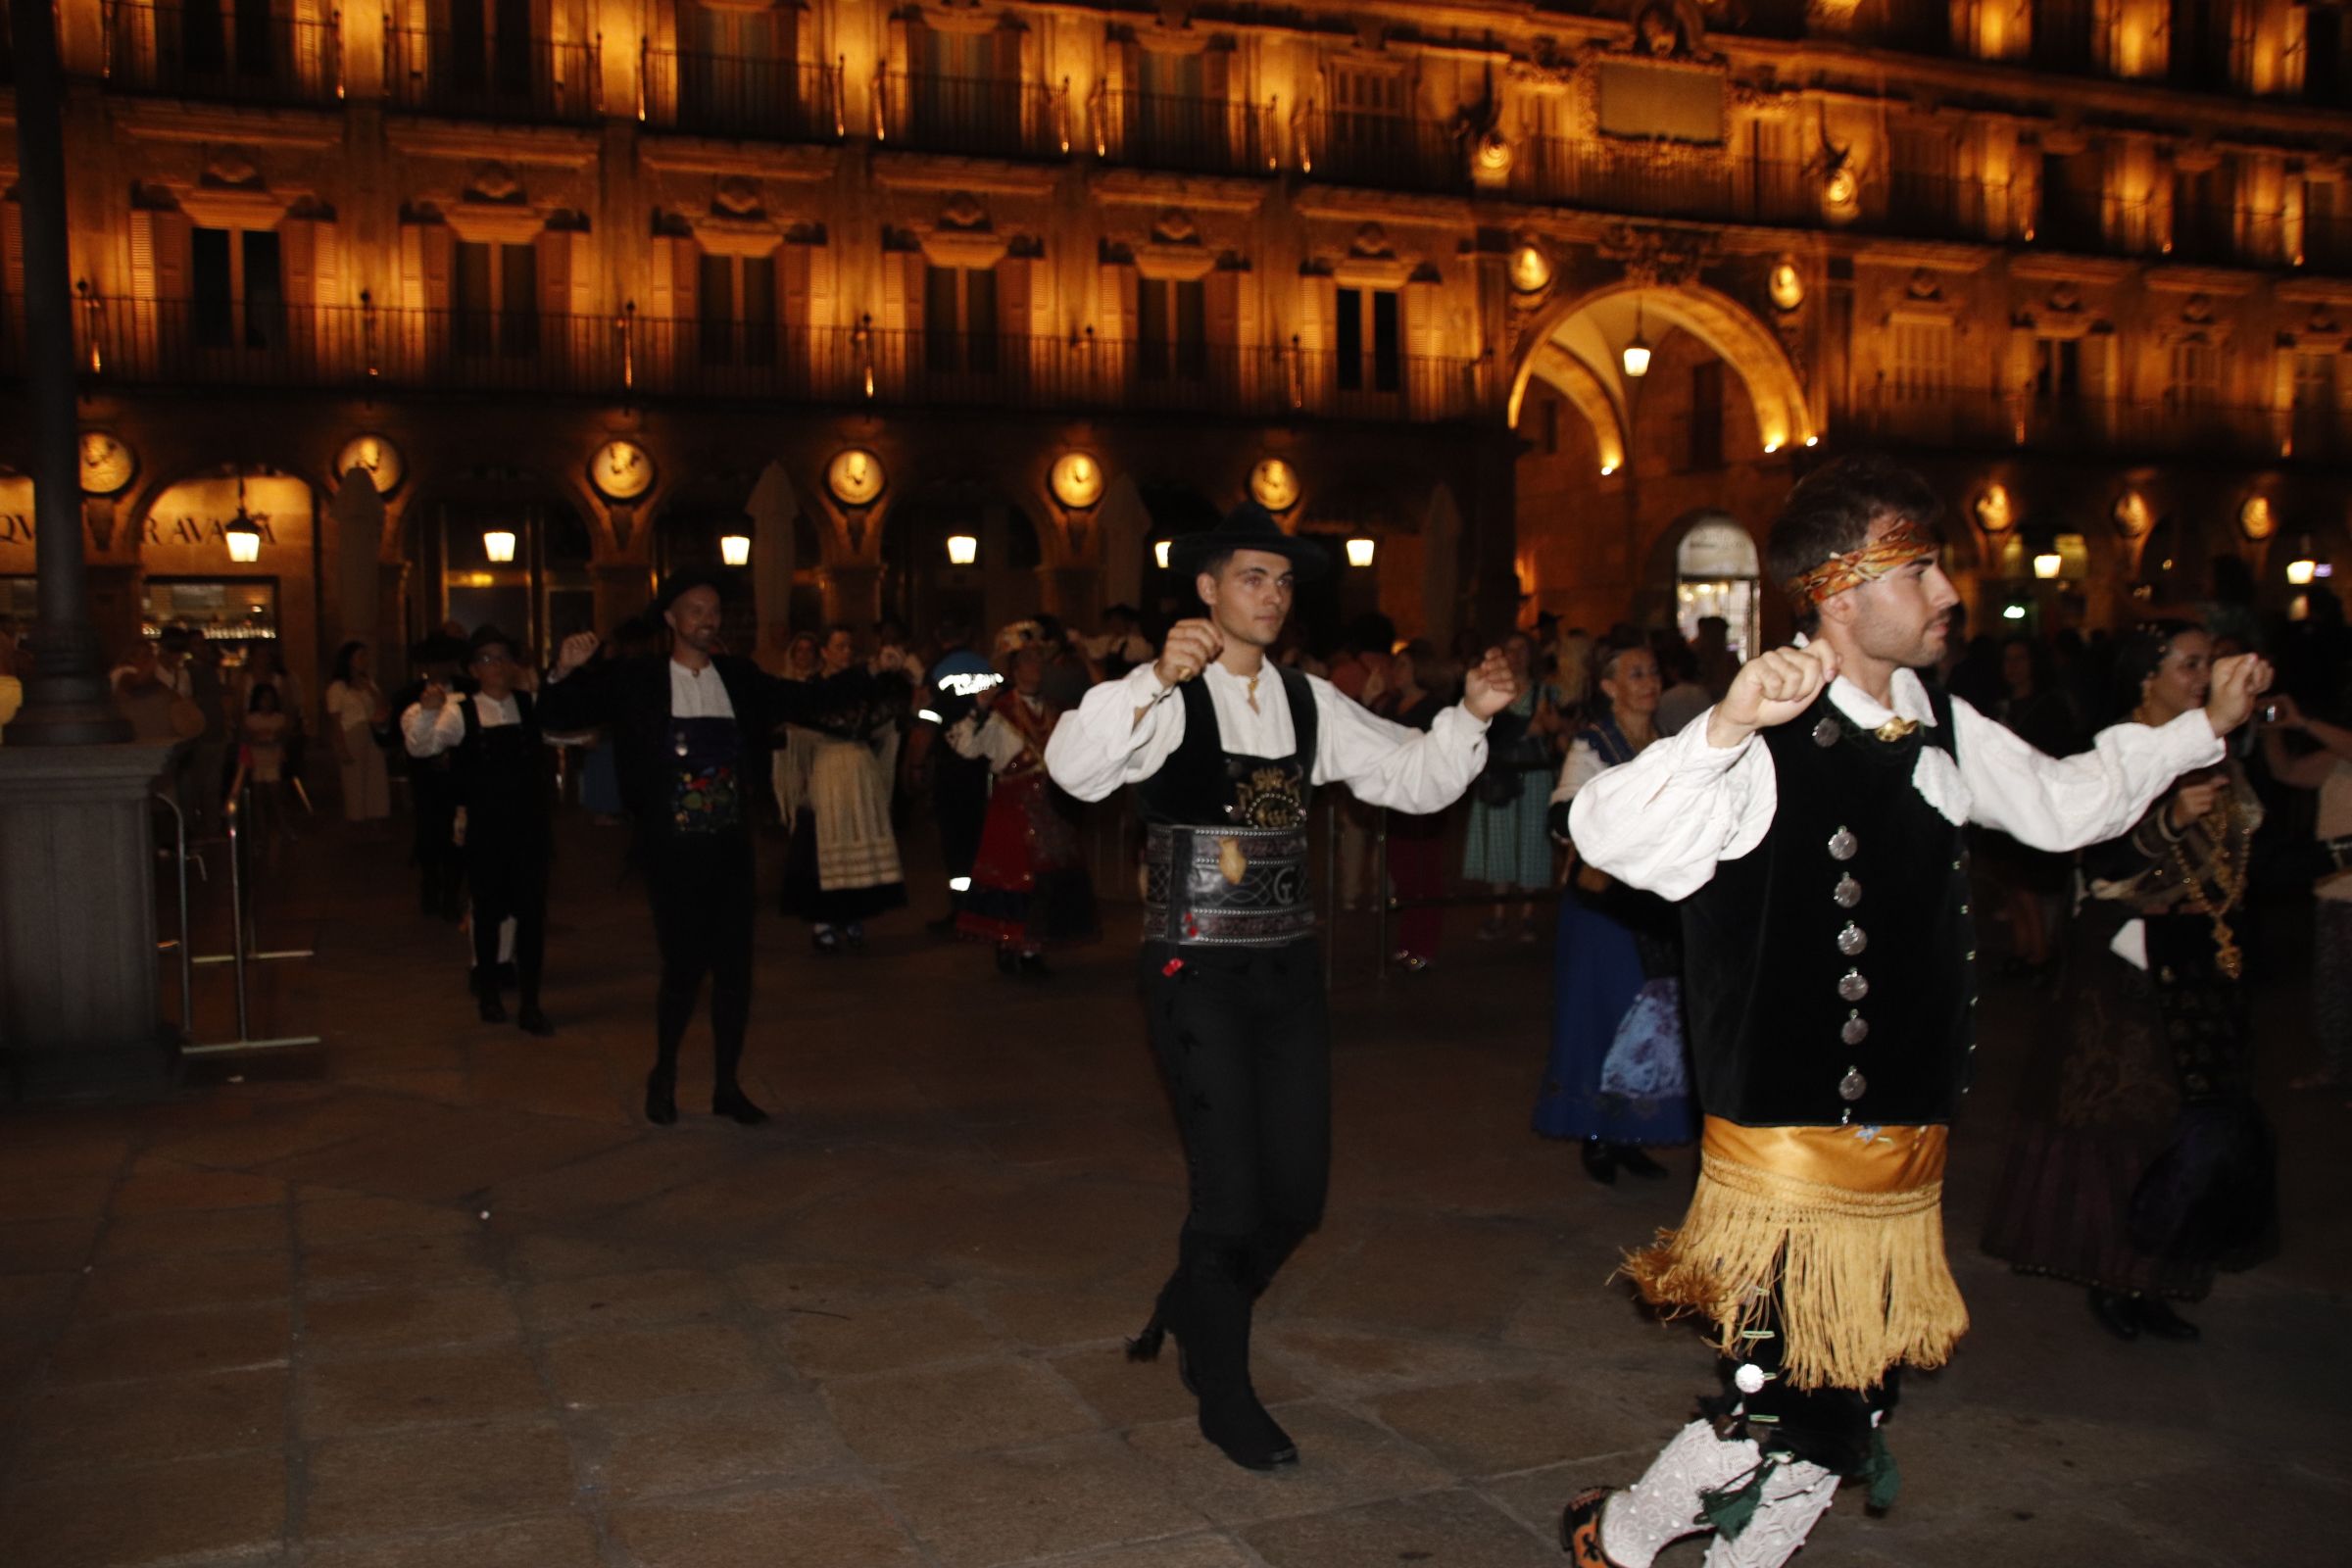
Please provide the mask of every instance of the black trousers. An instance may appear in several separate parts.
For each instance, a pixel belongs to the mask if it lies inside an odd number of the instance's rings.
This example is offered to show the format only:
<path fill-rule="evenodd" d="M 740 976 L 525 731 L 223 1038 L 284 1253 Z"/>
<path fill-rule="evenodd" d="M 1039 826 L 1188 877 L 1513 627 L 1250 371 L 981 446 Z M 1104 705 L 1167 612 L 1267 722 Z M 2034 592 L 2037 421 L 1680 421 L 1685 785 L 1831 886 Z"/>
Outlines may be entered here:
<path fill-rule="evenodd" d="M 428 913 L 454 918 L 459 890 L 467 857 L 453 841 L 457 801 L 448 773 L 430 760 L 413 760 L 411 776 L 415 860 L 419 874 L 420 903 Z"/>
<path fill-rule="evenodd" d="M 501 924 L 510 917 L 515 921 L 514 959 L 520 1006 L 531 1009 L 538 1005 L 544 962 L 550 851 L 545 824 L 469 821 L 465 862 L 472 908 L 472 940 L 477 986 L 496 986 Z"/>
<path fill-rule="evenodd" d="M 937 759 L 932 785 L 933 809 L 940 840 L 943 870 L 950 879 L 970 876 L 983 835 L 990 792 L 990 775 L 987 763 L 968 760 L 950 753 Z"/>
<path fill-rule="evenodd" d="M 658 1072 L 674 1079 L 679 1046 L 695 1011 L 706 973 L 711 979 L 711 1021 L 716 1088 L 735 1088 L 750 1013 L 756 906 L 754 853 L 748 834 L 666 835 L 650 838 L 639 847 L 662 962 L 657 1010 Z"/>
<path fill-rule="evenodd" d="M 1238 1245 L 1248 1250 L 1252 1287 L 1260 1291 L 1293 1249 L 1321 1222 L 1326 1198 L 1330 1151 L 1330 1065 L 1328 1013 L 1318 941 L 1310 938 L 1277 949 L 1222 949 L 1145 944 L 1141 979 L 1150 1040 L 1163 1074 L 1184 1143 L 1190 1173 L 1187 1234 Z"/>

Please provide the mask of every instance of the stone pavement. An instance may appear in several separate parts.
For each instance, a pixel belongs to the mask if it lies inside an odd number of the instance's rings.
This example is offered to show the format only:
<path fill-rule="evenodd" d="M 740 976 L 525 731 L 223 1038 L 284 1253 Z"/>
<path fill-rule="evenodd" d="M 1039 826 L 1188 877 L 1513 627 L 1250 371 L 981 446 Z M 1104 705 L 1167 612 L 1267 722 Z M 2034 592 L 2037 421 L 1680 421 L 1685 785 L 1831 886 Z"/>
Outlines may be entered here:
<path fill-rule="evenodd" d="M 321 1052 L 225 1066 L 161 1102 L 0 1114 L 0 1562 L 15 1568 L 954 1568 L 1053 1564 L 1078 1568 L 1519 1568 L 1556 1562 L 1555 1510 L 1584 1484 L 1630 1479 L 1708 1381 L 1709 1359 L 1689 1330 L 1649 1324 L 1607 1280 L 1617 1250 L 1674 1218 L 1688 1181 L 1593 1189 L 1567 1150 L 1525 1131 L 1544 1043 L 1548 952 L 1457 941 L 1432 972 L 1340 988 L 1336 1167 L 1329 1221 L 1267 1298 L 1259 1385 L 1302 1446 L 1303 1463 L 1269 1479 L 1234 1469 L 1199 1440 L 1172 1368 L 1122 1359 L 1169 1259 L 1183 1172 L 1133 1012 L 1131 935 L 1070 958 L 1048 984 L 1000 981 L 979 950 L 923 938 L 916 910 L 880 924 L 869 956 L 817 961 L 794 929 L 767 915 L 750 1088 L 779 1118 L 751 1132 L 701 1115 L 709 1065 L 691 1048 L 677 1130 L 640 1124 L 652 984 L 638 895 L 615 887 L 618 835 L 569 828 L 552 947 L 553 1042 L 472 1021 L 454 934 L 414 914 L 397 847 L 322 825 L 293 853 L 265 912 L 266 943 L 315 938 L 318 956 L 268 973 L 256 1032 L 319 1031 Z M 2340 1104 L 2275 1097 L 2286 1152 L 2287 1252 L 2199 1308 L 2206 1344 L 2119 1346 L 2098 1334 L 2075 1290 L 2010 1276 L 1973 1250 L 2021 1022 L 2039 994 L 1996 995 L 1985 1045 L 1992 1071 L 1958 1141 L 1949 1222 L 1978 1328 L 1949 1371 L 1913 1381 L 1893 1435 L 1906 1492 L 1884 1521 L 1843 1498 L 1801 1560 L 1831 1565 L 2340 1563 L 2352 1479 L 2341 1322 L 2351 1273 Z M 2269 1077 L 2292 1071 L 2299 1011 L 2283 997 Z M 216 971 L 201 1035 L 226 1031 Z"/>

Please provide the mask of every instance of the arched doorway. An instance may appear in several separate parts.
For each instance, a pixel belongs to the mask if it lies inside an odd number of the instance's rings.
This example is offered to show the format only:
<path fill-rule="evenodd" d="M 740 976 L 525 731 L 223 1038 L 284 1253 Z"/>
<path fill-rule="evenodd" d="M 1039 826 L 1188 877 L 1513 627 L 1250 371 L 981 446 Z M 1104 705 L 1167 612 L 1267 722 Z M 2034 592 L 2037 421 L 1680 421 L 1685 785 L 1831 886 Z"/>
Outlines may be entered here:
<path fill-rule="evenodd" d="M 885 522 L 882 549 L 886 574 L 881 601 L 887 613 L 898 617 L 917 639 L 949 619 L 966 624 L 984 641 L 1008 622 L 1038 613 L 1042 599 L 1039 569 L 1045 559 L 1038 531 L 1024 510 L 986 484 L 936 484 L 893 507 Z"/>
<path fill-rule="evenodd" d="M 179 478 L 157 492 L 138 522 L 139 575 L 137 590 L 140 634 L 152 640 L 168 625 L 187 625 L 221 650 L 223 675 L 233 674 L 258 644 L 273 644 L 281 667 L 293 673 L 313 700 L 324 684 L 318 677 L 331 651 L 319 648 L 314 597 L 318 497 L 307 479 L 268 467 L 221 466 Z M 229 540 L 231 525 L 250 522 L 257 538 L 248 561 L 235 559 Z"/>
<path fill-rule="evenodd" d="M 1727 515 L 1717 514 L 1693 519 L 1675 548 L 1675 611 L 1678 628 L 1686 641 L 1695 640 L 1700 621 L 1713 616 L 1726 622 L 1728 647 L 1741 663 L 1760 652 L 1761 623 L 1760 564 L 1754 541 L 1745 528 Z"/>

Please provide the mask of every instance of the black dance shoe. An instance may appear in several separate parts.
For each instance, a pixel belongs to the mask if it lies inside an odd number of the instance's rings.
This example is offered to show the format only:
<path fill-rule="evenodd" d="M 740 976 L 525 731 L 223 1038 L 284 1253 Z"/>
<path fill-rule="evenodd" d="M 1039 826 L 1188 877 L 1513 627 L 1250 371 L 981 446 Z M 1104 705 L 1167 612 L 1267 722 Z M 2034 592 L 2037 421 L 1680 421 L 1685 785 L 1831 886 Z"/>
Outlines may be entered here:
<path fill-rule="evenodd" d="M 1561 1516 L 1560 1535 L 1561 1548 L 1579 1568 L 1619 1568 L 1606 1555 L 1601 1545 L 1600 1528 L 1603 1505 L 1611 1494 L 1611 1489 L 1595 1488 L 1581 1494 L 1568 1503 Z"/>
<path fill-rule="evenodd" d="M 2157 1297 L 2141 1296 L 2131 1298 L 2130 1305 L 2134 1309 L 2139 1327 L 2151 1336 L 2177 1342 L 2193 1342 L 2201 1339 L 2201 1330 L 2198 1325 L 2180 1316 L 2168 1302 Z"/>
<path fill-rule="evenodd" d="M 519 1028 L 524 1032 L 538 1038 L 552 1037 L 556 1032 L 552 1023 L 541 1009 L 535 1004 L 520 1007 L 516 1020 Z"/>
<path fill-rule="evenodd" d="M 493 985 L 477 990 L 478 1015 L 481 1021 L 488 1023 L 504 1023 L 508 1016 L 497 989 Z"/>
<path fill-rule="evenodd" d="M 645 1116 L 650 1123 L 660 1126 L 672 1126 L 678 1119 L 674 1094 L 674 1077 L 658 1069 L 647 1080 L 645 1103 Z"/>
<path fill-rule="evenodd" d="M 1669 1173 L 1667 1169 L 1647 1154 L 1642 1148 L 1632 1145 L 1617 1145 L 1612 1147 L 1611 1153 L 1618 1168 L 1640 1178 L 1652 1180 L 1665 1178 Z"/>
<path fill-rule="evenodd" d="M 2128 1342 L 2136 1340 L 2141 1330 L 2141 1318 L 2132 1298 L 2125 1294 L 2093 1287 L 2088 1292 L 2088 1302 L 2093 1316 L 2102 1327 L 2119 1339 Z"/>
<path fill-rule="evenodd" d="M 712 1113 L 748 1127 L 764 1124 L 770 1119 L 767 1113 L 748 1099 L 739 1086 L 715 1089 L 712 1102 Z"/>
<path fill-rule="evenodd" d="M 840 937 L 833 928 L 824 928 L 811 931 L 812 951 L 819 956 L 838 956 L 842 950 Z"/>
<path fill-rule="evenodd" d="M 1292 1439 L 1260 1402 L 1252 1390 L 1245 1387 L 1200 1397 L 1199 1427 L 1203 1437 L 1240 1467 L 1264 1472 L 1298 1461 L 1298 1450 Z"/>
<path fill-rule="evenodd" d="M 1019 972 L 1024 978 L 1041 979 L 1050 978 L 1051 972 L 1042 954 L 1024 953 L 1019 956 L 1018 964 Z"/>
<path fill-rule="evenodd" d="M 1018 951 L 1008 944 L 1000 944 L 996 950 L 995 957 L 997 970 L 1004 976 L 1017 978 L 1020 972 L 1020 964 Z"/>
<path fill-rule="evenodd" d="M 1617 1174 L 1617 1155 L 1613 1147 L 1596 1138 L 1587 1138 L 1580 1147 L 1580 1157 L 1587 1175 L 1599 1185 L 1614 1186 Z"/>

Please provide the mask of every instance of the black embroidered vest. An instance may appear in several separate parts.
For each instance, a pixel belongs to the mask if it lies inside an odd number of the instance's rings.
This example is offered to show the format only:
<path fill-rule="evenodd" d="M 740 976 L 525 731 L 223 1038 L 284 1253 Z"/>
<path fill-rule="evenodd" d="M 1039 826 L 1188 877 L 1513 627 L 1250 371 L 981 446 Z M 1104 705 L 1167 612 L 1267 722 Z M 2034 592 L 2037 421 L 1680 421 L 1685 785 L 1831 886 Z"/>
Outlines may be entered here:
<path fill-rule="evenodd" d="M 1687 1024 L 1704 1111 L 1746 1125 L 1919 1125 L 1948 1122 L 1969 1077 L 1975 1001 L 1974 941 L 1962 831 L 1923 799 L 1910 780 L 1923 745 L 1956 756 L 1950 700 L 1929 688 L 1936 722 L 1890 743 L 1863 730 L 1823 696 L 1803 716 L 1759 733 L 1775 768 L 1777 805 L 1770 830 L 1748 855 L 1719 863 L 1709 884 L 1683 902 Z"/>
<path fill-rule="evenodd" d="M 1287 667 L 1269 666 L 1277 676 L 1292 717 L 1295 739 L 1293 755 L 1285 760 L 1247 756 L 1224 751 L 1213 701 L 1202 677 L 1178 687 L 1175 699 L 1185 704 L 1185 732 L 1182 741 L 1154 774 L 1135 786 L 1140 812 L 1149 824 L 1283 828 L 1303 826 L 1312 790 L 1311 779 L 1318 734 L 1318 713 L 1307 677 Z"/>

